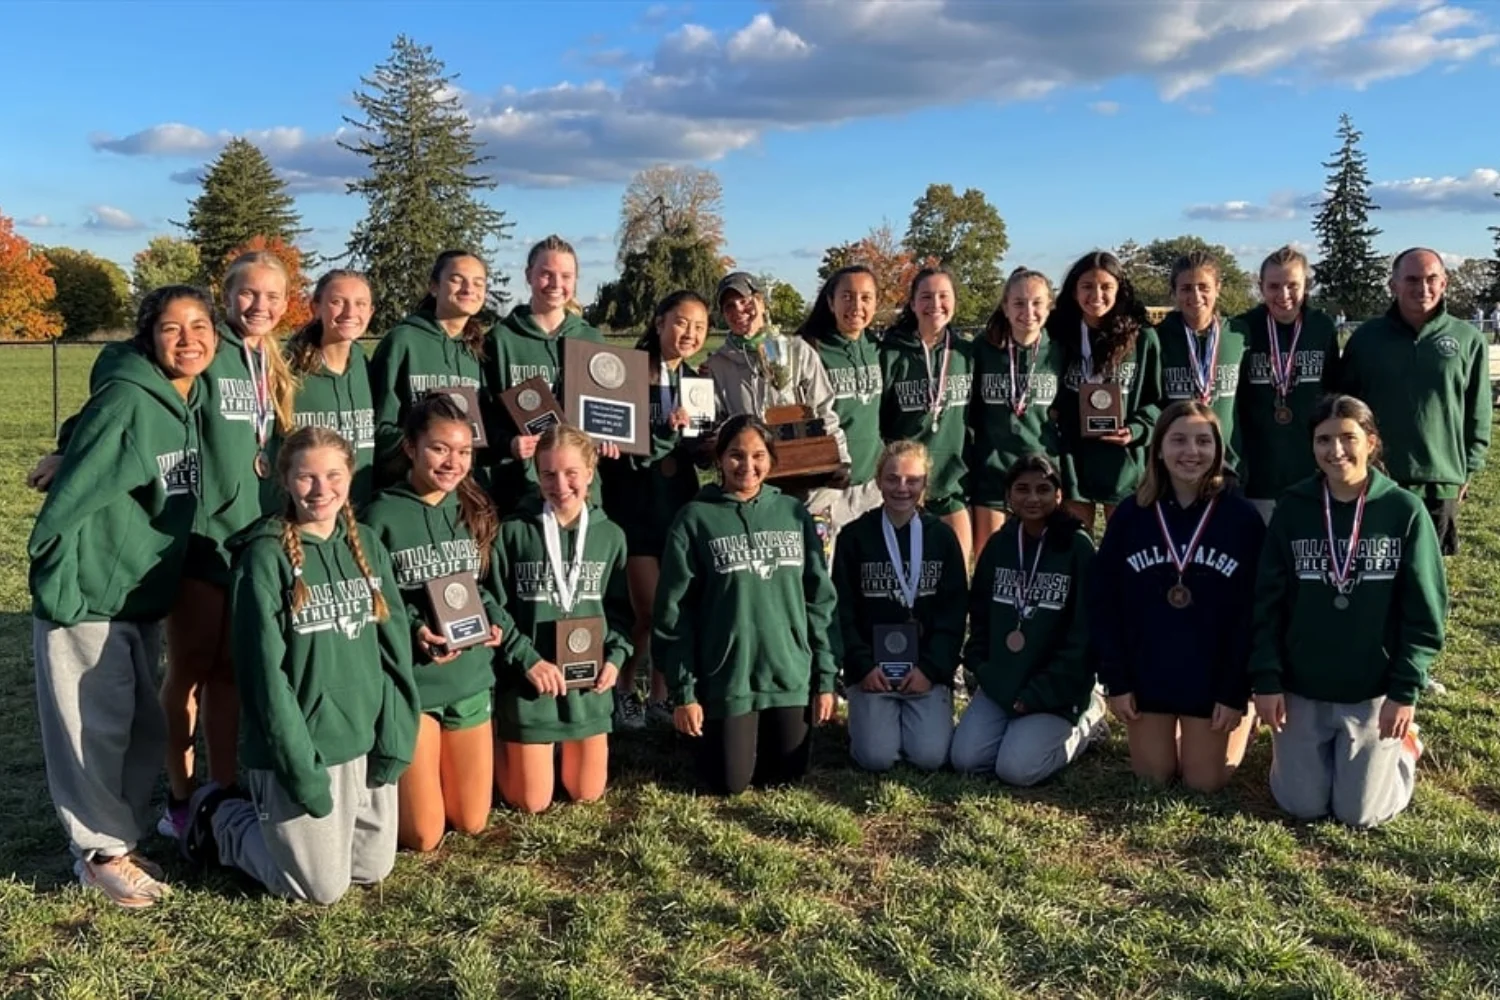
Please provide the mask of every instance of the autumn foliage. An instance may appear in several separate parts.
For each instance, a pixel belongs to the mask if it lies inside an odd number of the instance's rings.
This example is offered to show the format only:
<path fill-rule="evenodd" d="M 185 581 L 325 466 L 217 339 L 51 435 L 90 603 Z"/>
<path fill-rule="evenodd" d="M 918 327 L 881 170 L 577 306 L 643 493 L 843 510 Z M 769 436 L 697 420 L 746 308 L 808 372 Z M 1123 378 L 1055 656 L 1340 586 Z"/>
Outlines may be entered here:
<path fill-rule="evenodd" d="M 0 214 L 0 338 L 15 338 L 33 340 L 49 340 L 60 335 L 64 326 L 53 306 L 56 290 L 47 259 L 24 238 L 14 232 L 13 220 Z"/>
<path fill-rule="evenodd" d="M 302 252 L 276 236 L 268 240 L 261 236 L 256 236 L 227 255 L 224 261 L 225 269 L 235 259 L 245 253 L 267 251 L 276 256 L 285 266 L 289 276 L 288 307 L 279 329 L 280 333 L 298 330 L 313 317 L 309 293 L 309 282 L 302 270 Z"/>
<path fill-rule="evenodd" d="M 936 258 L 928 257 L 919 260 L 909 251 L 901 247 L 888 222 L 875 228 L 860 240 L 831 247 L 825 252 L 818 276 L 825 281 L 838 268 L 856 264 L 866 265 L 875 273 L 878 290 L 878 298 L 875 325 L 880 328 L 894 321 L 908 294 L 911 282 L 921 267 L 938 265 Z"/>

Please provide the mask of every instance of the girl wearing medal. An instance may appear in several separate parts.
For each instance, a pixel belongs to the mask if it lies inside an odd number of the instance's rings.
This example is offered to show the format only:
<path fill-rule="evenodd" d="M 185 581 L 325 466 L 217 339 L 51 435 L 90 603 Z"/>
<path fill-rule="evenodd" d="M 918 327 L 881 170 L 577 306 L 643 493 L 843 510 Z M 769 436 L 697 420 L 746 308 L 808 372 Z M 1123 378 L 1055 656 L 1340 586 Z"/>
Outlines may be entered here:
<path fill-rule="evenodd" d="M 992 536 L 980 556 L 973 581 L 969 607 L 970 631 L 963 662 L 978 678 L 978 688 L 955 730 L 950 758 L 959 773 L 993 773 L 1009 785 L 1028 786 L 1048 778 L 1108 734 L 1103 698 L 1096 693 L 1084 619 L 1085 588 L 1094 554 L 1092 539 L 1062 505 L 1062 478 L 1056 463 L 1045 455 L 1033 453 L 1020 457 L 1006 473 L 1006 503 L 1013 516 Z"/>
<path fill-rule="evenodd" d="M 1260 268 L 1260 289 L 1263 302 L 1239 318 L 1247 333 L 1245 360 L 1236 396 L 1236 425 L 1240 430 L 1242 454 L 1241 481 L 1245 495 L 1268 522 L 1279 496 L 1292 485 L 1318 472 L 1312 453 L 1297 442 L 1322 394 L 1336 384 L 1339 352 L 1338 336 L 1332 317 L 1306 303 L 1309 266 L 1304 254 L 1285 246 L 1267 257 Z"/>
<path fill-rule="evenodd" d="M 453 387 L 473 388 L 484 399 L 487 329 L 480 316 L 487 302 L 488 275 L 484 262 L 474 253 L 457 248 L 440 252 L 430 271 L 428 292 L 412 312 L 382 338 L 369 361 L 369 379 L 374 399 L 376 486 L 400 481 L 405 473 L 403 443 L 405 418 L 412 404 L 431 390 Z"/>
<path fill-rule="evenodd" d="M 775 465 L 774 435 L 758 418 L 747 413 L 730 419 L 721 429 L 714 446 L 722 484 L 706 486 L 679 514 L 668 534 L 654 610 L 653 661 L 667 678 L 677 730 L 696 741 L 693 750 L 701 784 L 715 794 L 736 794 L 747 788 L 800 780 L 808 767 L 812 727 L 833 718 L 837 669 L 831 634 L 836 596 L 824 564 L 818 530 L 804 506 L 764 481 Z"/>
<path fill-rule="evenodd" d="M 399 845 L 422 853 L 437 848 L 447 827 L 472 835 L 485 829 L 493 795 L 492 691 L 495 681 L 493 659 L 510 620 L 491 591 L 492 550 L 498 535 L 498 518 L 486 493 L 472 478 L 472 425 L 450 396 L 437 394 L 415 402 L 407 416 L 405 449 L 410 467 L 406 482 L 381 490 L 362 517 L 391 555 L 410 642 L 420 710 L 414 757 L 399 783 Z M 434 619 L 445 607 L 469 616 L 482 611 L 466 603 L 480 604 L 489 627 L 487 640 L 450 650 Z M 431 595 L 442 595 L 439 608 Z M 475 590 L 468 584 L 483 581 Z"/>
<path fill-rule="evenodd" d="M 1156 331 L 1161 353 L 1163 404 L 1182 399 L 1193 399 L 1215 410 L 1225 442 L 1225 472 L 1239 476 L 1239 430 L 1236 421 L 1236 391 L 1241 378 L 1241 364 L 1246 348 L 1246 330 L 1240 321 L 1223 319 L 1216 310 L 1221 284 L 1219 263 L 1205 250 L 1195 250 L 1175 260 L 1170 271 L 1170 285 L 1177 307 L 1163 319 Z"/>
<path fill-rule="evenodd" d="M 312 425 L 289 434 L 278 455 L 277 472 L 286 496 L 282 513 L 265 516 L 235 538 L 232 620 L 237 676 L 243 696 L 246 791 L 207 784 L 194 793 L 179 848 L 190 861 L 218 863 L 245 872 L 277 896 L 331 906 L 353 885 L 378 883 L 392 871 L 397 845 L 397 781 L 411 759 L 417 726 L 417 692 L 412 673 L 406 616 L 391 614 L 388 599 L 398 592 L 390 556 L 370 530 L 358 524 L 347 496 L 355 462 L 351 445 L 329 429 Z"/>
<path fill-rule="evenodd" d="M 1294 485 L 1278 501 L 1261 561 L 1255 597 L 1255 635 L 1250 667 L 1257 711 L 1274 732 L 1270 788 L 1280 807 L 1300 820 L 1330 816 L 1351 827 L 1374 827 L 1398 815 L 1410 802 L 1422 746 L 1412 717 L 1431 664 L 1443 646 L 1448 593 L 1437 534 L 1420 498 L 1397 485 L 1381 471 L 1381 441 L 1369 406 L 1351 396 L 1328 396 L 1312 410 L 1312 446 L 1320 474 Z"/>
<path fill-rule="evenodd" d="M 1053 406 L 1062 447 L 1062 468 L 1068 509 L 1092 531 L 1096 508 L 1103 505 L 1105 518 L 1137 488 L 1146 462 L 1146 443 L 1160 408 L 1161 368 L 1159 342 L 1117 257 L 1108 252 L 1096 252 L 1084 256 L 1070 268 L 1047 326 L 1050 338 L 1063 345 L 1067 366 Z M 1084 425 L 1082 406 L 1089 403 L 1092 428 Z"/>
<path fill-rule="evenodd" d="M 920 509 L 930 464 L 924 446 L 909 440 L 887 444 L 876 463 L 876 478 L 883 506 L 858 518 L 841 533 L 833 570 L 846 697 L 849 701 L 850 750 L 856 766 L 872 771 L 887 771 L 901 759 L 922 770 L 934 771 L 946 763 L 952 730 L 952 684 L 964 635 L 967 568 L 956 536 L 938 517 Z"/>
<path fill-rule="evenodd" d="M 1017 267 L 1006 280 L 1000 304 L 990 318 L 982 338 L 974 342 L 974 394 L 968 413 L 973 436 L 971 466 L 972 499 L 974 516 L 974 551 L 982 553 L 990 537 L 1004 524 L 1010 468 L 1026 454 L 1058 455 L 1060 448 L 1055 423 L 1049 414 L 1065 364 L 1062 347 L 1048 338 L 1044 326 L 1054 300 L 1049 280 L 1038 271 Z"/>
<path fill-rule="evenodd" d="M 534 456 L 541 492 L 502 523 L 494 558 L 494 577 L 513 619 L 496 661 L 496 780 L 501 795 L 512 807 L 531 814 L 546 810 L 553 800 L 558 768 L 554 761 L 554 745 L 560 743 L 561 783 L 572 801 L 593 801 L 604 795 L 608 770 L 608 742 L 618 668 L 630 655 L 631 606 L 626 574 L 627 545 L 620 527 L 587 499 L 598 461 L 595 446 L 588 434 L 568 425 L 554 425 L 538 437 Z"/>
<path fill-rule="evenodd" d="M 881 412 L 881 433 L 885 441 L 914 440 L 926 445 L 932 463 L 925 509 L 939 516 L 953 530 L 964 553 L 966 567 L 972 562 L 973 529 L 967 501 L 968 488 L 966 411 L 971 394 L 974 345 L 949 327 L 957 304 L 951 275 L 938 268 L 924 268 L 914 277 L 905 306 L 880 344 L 884 391 Z"/>
<path fill-rule="evenodd" d="M 651 397 L 652 452 L 648 457 L 628 456 L 602 467 L 604 507 L 625 532 L 628 553 L 627 570 L 634 621 L 632 636 L 634 652 L 622 669 L 615 691 L 614 726 L 624 729 L 641 729 L 648 710 L 656 720 L 671 723 L 665 683 L 659 671 L 650 669 L 649 641 L 652 625 L 652 612 L 666 533 L 679 510 L 695 495 L 699 487 L 696 462 L 700 439 L 684 435 L 691 427 L 690 415 L 682 403 L 682 379 L 700 377 L 687 360 L 702 350 L 708 332 L 709 312 L 707 301 L 693 291 L 677 291 L 658 303 L 651 325 L 635 347 L 648 352 L 657 383 Z M 636 689 L 638 668 L 647 666 L 650 688 L 649 704 L 643 706 Z"/>
<path fill-rule="evenodd" d="M 352 503 L 361 510 L 373 493 L 374 413 L 366 354 L 357 344 L 367 329 L 373 310 L 370 286 L 365 275 L 353 270 L 330 270 L 320 277 L 312 293 L 313 319 L 287 341 L 285 353 L 289 369 L 298 382 L 293 408 L 294 426 L 318 425 L 337 431 L 355 447 L 355 473 L 350 493 Z M 264 484 L 274 489 L 279 485 L 268 479 Z"/>
<path fill-rule="evenodd" d="M 1168 405 L 1152 433 L 1147 471 L 1137 492 L 1118 507 L 1108 524 L 1091 575 L 1087 611 L 1100 676 L 1114 714 L 1127 726 L 1132 766 L 1138 776 L 1164 783 L 1180 776 L 1188 788 L 1215 792 L 1227 783 L 1243 756 L 1250 734 L 1248 661 L 1255 570 L 1264 534 L 1264 524 L 1250 503 L 1224 487 L 1224 439 L 1213 410 L 1195 399 Z"/>

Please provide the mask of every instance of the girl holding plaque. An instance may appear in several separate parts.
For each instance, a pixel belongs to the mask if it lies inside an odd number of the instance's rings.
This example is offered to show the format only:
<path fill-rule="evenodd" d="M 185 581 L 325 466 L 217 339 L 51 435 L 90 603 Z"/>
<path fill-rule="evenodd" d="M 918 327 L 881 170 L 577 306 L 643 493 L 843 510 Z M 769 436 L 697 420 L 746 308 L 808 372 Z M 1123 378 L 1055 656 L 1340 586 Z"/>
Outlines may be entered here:
<path fill-rule="evenodd" d="M 373 394 L 376 426 L 376 486 L 399 481 L 404 473 L 403 426 L 410 407 L 431 390 L 456 387 L 474 390 L 482 399 L 485 379 L 482 367 L 487 357 L 486 326 L 479 316 L 487 301 L 488 275 L 484 262 L 475 254 L 458 248 L 440 252 L 430 271 L 428 292 L 412 312 L 382 338 L 369 362 L 369 377 Z"/>
<path fill-rule="evenodd" d="M 398 593 L 391 558 L 371 530 L 358 524 L 347 496 L 355 464 L 351 445 L 329 429 L 314 426 L 297 429 L 283 443 L 276 468 L 286 496 L 283 512 L 263 518 L 236 537 L 231 623 L 243 709 L 246 792 L 209 783 L 194 793 L 180 847 L 190 861 L 219 863 L 245 872 L 275 895 L 331 906 L 354 884 L 376 884 L 392 871 L 397 845 L 397 780 L 410 762 L 417 730 L 417 692 L 412 673 L 406 616 L 391 613 L 387 596 Z"/>
<path fill-rule="evenodd" d="M 1067 366 L 1053 406 L 1063 451 L 1061 456 L 1066 505 L 1092 531 L 1097 507 L 1103 505 L 1105 518 L 1138 487 L 1145 463 L 1145 445 L 1160 409 L 1161 369 L 1159 342 L 1118 259 L 1111 253 L 1095 251 L 1078 260 L 1067 273 L 1056 308 L 1047 321 L 1050 338 L 1063 345 Z"/>
<path fill-rule="evenodd" d="M 1313 411 L 1312 447 L 1320 474 L 1291 487 L 1277 504 L 1260 564 L 1255 600 L 1255 638 L 1250 667 L 1257 711 L 1274 732 L 1270 788 L 1280 807 L 1302 820 L 1327 816 L 1354 827 L 1373 827 L 1391 819 L 1409 805 L 1422 746 L 1412 717 L 1430 665 L 1443 646 L 1448 593 L 1437 534 L 1420 498 L 1395 484 L 1381 470 L 1381 442 L 1370 407 L 1350 396 L 1328 396 Z"/>
<path fill-rule="evenodd" d="M 593 801 L 604 795 L 608 770 L 608 742 L 618 668 L 630 655 L 631 606 L 626 574 L 627 552 L 623 530 L 588 500 L 598 461 L 594 443 L 586 433 L 568 425 L 556 425 L 539 436 L 533 456 L 542 492 L 501 524 L 493 574 L 513 619 L 496 661 L 496 779 L 501 796 L 514 808 L 529 813 L 543 812 L 552 803 L 557 775 L 553 746 L 560 743 L 561 784 L 573 801 Z"/>
<path fill-rule="evenodd" d="M 493 739 L 491 723 L 494 653 L 510 620 L 488 586 L 499 521 L 485 491 L 472 479 L 472 431 L 469 420 L 448 395 L 436 394 L 417 401 L 407 414 L 404 448 L 410 467 L 406 482 L 382 489 L 362 517 L 391 555 L 408 630 L 421 713 L 413 759 L 399 784 L 399 844 L 422 853 L 437 848 L 447 827 L 474 835 L 486 826 L 493 794 Z"/>
<path fill-rule="evenodd" d="M 1107 735 L 1104 700 L 1096 693 L 1084 619 L 1085 585 L 1094 555 L 1092 539 L 1062 505 L 1062 477 L 1055 461 L 1035 452 L 1020 457 L 1006 473 L 1006 504 L 1012 515 L 982 550 L 973 580 L 969 608 L 970 632 L 963 661 L 977 676 L 979 686 L 958 725 L 951 749 L 953 768 L 961 773 L 993 773 L 1009 785 L 1028 786 L 1046 779 Z"/>
<path fill-rule="evenodd" d="M 1250 735 L 1248 660 L 1255 573 L 1265 526 L 1250 503 L 1224 487 L 1224 440 L 1213 409 L 1195 399 L 1168 405 L 1152 433 L 1147 471 L 1135 495 L 1120 505 L 1107 525 L 1091 576 L 1088 609 L 1089 627 L 1111 710 L 1127 727 L 1132 766 L 1138 776 L 1166 783 L 1178 776 L 1192 789 L 1215 792 L 1226 784 L 1241 761 Z"/>
<path fill-rule="evenodd" d="M 775 467 L 775 441 L 767 426 L 751 414 L 731 418 L 721 429 L 714 447 L 722 483 L 705 487 L 681 512 L 668 534 L 654 611 L 653 660 L 666 676 L 678 731 L 692 738 L 700 782 L 714 794 L 737 794 L 750 785 L 773 785 L 801 779 L 809 763 L 812 726 L 833 718 L 837 667 L 831 637 L 836 597 L 823 560 L 817 529 L 805 507 L 764 481 Z"/>
<path fill-rule="evenodd" d="M 881 413 L 881 432 L 885 441 L 914 440 L 926 445 L 932 462 L 925 507 L 955 531 L 967 566 L 972 562 L 972 525 L 966 497 L 968 490 L 966 410 L 970 399 L 975 345 L 949 327 L 957 306 L 952 278 L 940 268 L 924 268 L 914 277 L 905 306 L 880 344 L 884 389 Z"/>
<path fill-rule="evenodd" d="M 1259 269 L 1262 303 L 1240 317 L 1247 334 L 1245 361 L 1236 397 L 1236 423 L 1240 430 L 1243 462 L 1241 481 L 1245 494 L 1268 521 L 1282 492 L 1318 471 L 1312 453 L 1297 440 L 1323 393 L 1335 384 L 1339 351 L 1337 330 L 1331 317 L 1306 303 L 1309 267 L 1304 254 L 1285 246 L 1268 256 Z"/>
<path fill-rule="evenodd" d="M 836 550 L 833 577 L 837 594 L 837 620 L 842 642 L 845 689 L 849 702 L 850 752 L 857 766 L 870 771 L 887 771 L 901 759 L 922 770 L 936 770 L 946 762 L 952 731 L 952 684 L 964 635 L 967 568 L 954 532 L 933 514 L 920 510 L 930 464 L 925 448 L 917 442 L 899 441 L 886 446 L 877 461 L 875 479 L 884 503 L 847 526 Z"/>
<path fill-rule="evenodd" d="M 1049 280 L 1039 272 L 1021 267 L 1012 272 L 1002 290 L 1001 303 L 989 319 L 983 336 L 974 343 L 974 396 L 968 412 L 972 433 L 971 472 L 975 551 L 982 553 L 990 537 L 1005 523 L 1009 473 L 1015 462 L 1028 453 L 1056 456 L 1060 450 L 1055 421 L 1048 415 L 1066 366 L 1062 347 L 1048 337 L 1044 326 L 1055 301 Z"/>
<path fill-rule="evenodd" d="M 696 438 L 685 436 L 692 423 L 684 402 L 684 379 L 698 379 L 698 373 L 687 361 L 704 348 L 710 313 L 705 299 L 691 291 L 677 291 L 658 303 L 652 323 L 635 347 L 648 353 L 657 384 L 651 396 L 652 451 L 648 457 L 627 456 L 602 468 L 604 507 L 624 530 L 628 553 L 627 572 L 634 619 L 632 638 L 635 651 L 623 667 L 615 691 L 614 726 L 625 729 L 641 729 L 648 709 L 657 720 L 670 721 L 665 682 L 658 671 L 650 669 L 649 643 L 652 624 L 652 612 L 666 533 L 677 513 L 698 491 Z M 636 690 L 637 670 L 644 664 L 649 672 L 650 700 L 644 707 Z M 697 388 L 711 390 L 711 384 L 705 379 Z"/>
<path fill-rule="evenodd" d="M 1171 267 L 1169 281 L 1177 308 L 1166 316 L 1156 330 L 1161 352 L 1163 406 L 1175 400 L 1193 399 L 1215 410 L 1225 442 L 1225 472 L 1237 477 L 1239 473 L 1239 431 L 1236 419 L 1236 392 L 1241 376 L 1241 364 L 1246 348 L 1246 331 L 1241 321 L 1224 319 L 1216 311 L 1221 284 L 1219 263 L 1208 251 L 1195 250 L 1178 258 Z"/>

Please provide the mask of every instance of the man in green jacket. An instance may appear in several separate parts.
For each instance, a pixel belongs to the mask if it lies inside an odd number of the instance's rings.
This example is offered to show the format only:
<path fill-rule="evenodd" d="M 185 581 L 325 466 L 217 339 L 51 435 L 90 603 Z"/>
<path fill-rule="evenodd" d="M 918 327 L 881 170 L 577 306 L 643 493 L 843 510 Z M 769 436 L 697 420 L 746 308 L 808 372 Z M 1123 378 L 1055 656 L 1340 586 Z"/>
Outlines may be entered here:
<path fill-rule="evenodd" d="M 1482 468 L 1490 442 L 1492 413 L 1486 343 L 1479 330 L 1447 312 L 1444 298 L 1448 277 L 1439 255 L 1425 248 L 1411 248 L 1396 256 L 1389 285 L 1396 300 L 1385 314 L 1361 324 L 1349 340 L 1339 369 L 1340 390 L 1363 400 L 1375 411 L 1384 447 L 1384 460 L 1392 479 L 1421 497 L 1435 524 L 1445 556 L 1458 551 L 1457 512 L 1473 476 Z"/>

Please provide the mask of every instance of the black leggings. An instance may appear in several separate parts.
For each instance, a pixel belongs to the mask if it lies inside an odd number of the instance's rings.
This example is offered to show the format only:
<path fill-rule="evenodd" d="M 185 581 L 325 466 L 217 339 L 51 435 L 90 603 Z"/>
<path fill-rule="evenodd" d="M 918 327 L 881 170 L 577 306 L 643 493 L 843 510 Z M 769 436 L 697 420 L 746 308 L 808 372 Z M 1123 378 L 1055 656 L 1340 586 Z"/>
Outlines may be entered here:
<path fill-rule="evenodd" d="M 713 794 L 737 794 L 753 784 L 758 787 L 788 783 L 804 777 L 808 767 L 811 745 L 811 710 L 810 705 L 768 709 L 704 722 L 700 746 L 695 747 L 699 782 Z"/>

